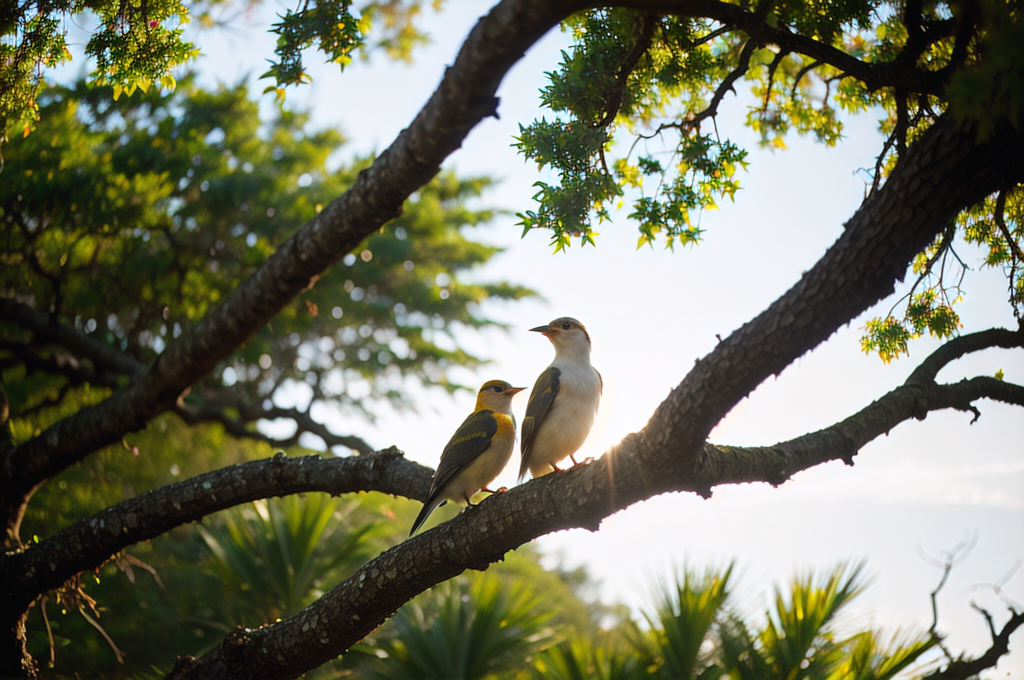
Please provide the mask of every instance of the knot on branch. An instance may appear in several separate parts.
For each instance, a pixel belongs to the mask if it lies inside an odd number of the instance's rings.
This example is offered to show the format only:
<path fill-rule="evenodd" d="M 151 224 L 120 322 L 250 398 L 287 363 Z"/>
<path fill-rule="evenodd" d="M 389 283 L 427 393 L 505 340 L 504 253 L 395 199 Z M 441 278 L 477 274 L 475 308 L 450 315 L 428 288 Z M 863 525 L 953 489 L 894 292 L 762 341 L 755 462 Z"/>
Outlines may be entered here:
<path fill-rule="evenodd" d="M 192 655 L 185 655 L 183 656 L 178 656 L 174 666 L 168 675 L 166 680 L 175 680 L 178 678 L 184 677 L 196 663 L 196 657 Z"/>
<path fill-rule="evenodd" d="M 237 659 L 245 650 L 251 636 L 252 629 L 241 626 L 237 626 L 223 638 L 219 646 L 222 656 L 226 660 Z M 270 624 L 263 624 L 265 626 Z"/>

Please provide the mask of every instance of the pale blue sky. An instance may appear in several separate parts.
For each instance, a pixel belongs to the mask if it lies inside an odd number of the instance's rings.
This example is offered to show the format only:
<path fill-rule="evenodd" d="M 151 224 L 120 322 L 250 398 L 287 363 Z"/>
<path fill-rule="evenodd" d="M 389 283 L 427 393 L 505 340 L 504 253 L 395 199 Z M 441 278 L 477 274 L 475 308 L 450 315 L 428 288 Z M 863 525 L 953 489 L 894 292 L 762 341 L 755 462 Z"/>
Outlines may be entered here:
<path fill-rule="evenodd" d="M 770 585 L 812 568 L 826 568 L 842 560 L 865 560 L 873 582 L 857 609 L 857 622 L 926 628 L 931 618 L 928 594 L 941 575 L 920 556 L 920 550 L 936 555 L 977 531 L 978 546 L 952 576 L 940 600 L 940 625 L 952 649 L 978 652 L 987 647 L 987 627 L 968 602 L 975 601 L 1005 618 L 992 589 L 973 586 L 1000 580 L 1024 555 L 1024 419 L 1019 410 L 983 401 L 981 419 L 973 426 L 967 413 L 942 412 L 902 425 L 864 448 L 852 469 L 836 462 L 803 473 L 777 490 L 764 485 L 721 488 L 707 501 L 690 494 L 672 494 L 641 503 L 606 520 L 599 532 L 568 531 L 538 541 L 550 559 L 588 566 L 606 600 L 645 605 L 653 582 L 684 563 L 700 566 L 736 560 L 742 574 L 741 593 L 756 611 L 766 606 Z M 864 168 L 870 166 L 881 141 L 869 116 L 848 122 L 847 139 L 834 150 L 793 137 L 786 152 L 759 151 L 750 132 L 741 128 L 743 105 L 729 96 L 718 124 L 721 134 L 748 145 L 751 164 L 735 202 L 703 216 L 706 239 L 699 247 L 668 252 L 658 248 L 635 251 L 636 229 L 623 217 L 601 227 L 597 246 L 554 256 L 543 233 L 521 237 L 513 217 L 501 217 L 477 236 L 507 248 L 478 278 L 522 282 L 540 291 L 545 300 L 489 307 L 487 312 L 511 324 L 511 333 L 460 334 L 466 345 L 495 359 L 493 366 L 462 379 L 472 384 L 496 377 L 527 386 L 552 358 L 547 340 L 526 330 L 560 315 L 572 315 L 587 325 L 594 342 L 593 360 L 604 376 L 605 390 L 598 422 L 580 454 L 597 457 L 628 433 L 642 427 L 662 398 L 714 344 L 786 291 L 831 244 L 864 195 Z M 911 358 L 887 365 L 859 350 L 860 327 L 867 317 L 887 311 L 893 301 L 886 301 L 761 387 L 731 413 L 712 435 L 712 441 L 738 445 L 770 444 L 834 423 L 897 386 L 936 343 L 928 338 L 913 345 Z M 411 119 L 438 82 L 484 3 L 448 0 L 445 13 L 425 22 L 436 38 L 409 67 L 376 58 L 369 64 L 356 63 L 341 76 L 335 67 L 313 67 L 311 86 L 289 92 L 289 100 L 311 107 L 315 124 L 340 128 L 359 152 L 382 150 Z M 538 114 L 536 93 L 567 41 L 556 31 L 527 54 L 501 86 L 500 120 L 485 119 L 446 164 L 463 173 L 489 173 L 503 180 L 483 201 L 513 211 L 528 209 L 537 173 L 510 146 L 519 126 Z M 359 433 L 376 446 L 398 445 L 410 457 L 433 467 L 451 432 L 473 406 L 471 394 L 451 400 L 437 392 L 413 391 L 421 406 L 418 414 L 384 413 L 375 425 L 332 419 L 336 431 Z M 252 27 L 195 36 L 207 55 L 197 64 L 204 77 L 231 82 L 263 72 L 274 41 L 256 26 L 269 14 L 265 8 L 250 16 Z M 995 273 L 970 272 L 961 313 L 966 332 L 1015 323 L 1005 304 L 1005 283 Z M 1008 379 L 1024 383 L 1023 353 L 992 350 L 950 366 L 939 375 L 945 380 L 1003 369 Z M 988 678 L 1024 677 L 1024 634 L 1015 634 L 1010 654 Z M 1003 584 L 1006 594 L 1024 603 L 1023 568 Z M 977 252 L 963 250 L 970 265 L 981 262 Z M 498 483 L 514 484 L 512 465 Z M 526 394 L 513 404 L 521 418 Z"/>

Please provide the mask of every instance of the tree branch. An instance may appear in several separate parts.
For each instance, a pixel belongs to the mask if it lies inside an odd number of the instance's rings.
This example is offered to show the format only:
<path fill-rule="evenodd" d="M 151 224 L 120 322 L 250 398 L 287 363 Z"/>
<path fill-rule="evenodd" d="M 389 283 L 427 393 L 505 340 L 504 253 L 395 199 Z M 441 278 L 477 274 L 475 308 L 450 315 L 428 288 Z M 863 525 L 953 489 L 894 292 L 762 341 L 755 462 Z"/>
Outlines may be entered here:
<path fill-rule="evenodd" d="M 41 593 L 58 587 L 77 573 L 99 567 L 114 554 L 133 544 L 153 538 L 181 525 L 197 521 L 212 513 L 250 501 L 275 496 L 318 491 L 335 495 L 358 492 L 375 491 L 421 500 L 426 497 L 433 471 L 405 459 L 401 452 L 394 448 L 363 456 L 322 458 L 318 456 L 291 458 L 278 454 L 272 458 L 234 465 L 148 492 L 105 509 L 64 529 L 37 544 L 9 552 L 0 557 L 0 580 L 12 605 L 26 607 Z"/>
<path fill-rule="evenodd" d="M 630 435 L 595 463 L 532 481 L 508 493 L 493 495 L 476 509 L 383 553 L 307 609 L 288 619 L 256 630 L 238 630 L 200 660 L 182 659 L 173 677 L 293 677 L 345 651 L 416 594 L 469 568 L 482 569 L 516 547 L 542 534 L 571 527 L 598 528 L 602 517 L 666 490 L 708 490 L 714 483 L 702 462 L 707 434 L 731 408 L 769 376 L 780 371 L 894 289 L 909 263 L 959 211 L 1024 175 L 1021 132 L 1001 123 L 987 140 L 979 140 L 972 126 L 945 114 L 908 149 L 883 187 L 867 197 L 836 243 L 800 281 L 760 315 L 733 333 L 702 359 L 662 403 L 643 430 Z M 495 111 L 494 91 L 509 66 L 554 23 L 583 4 L 537 0 L 504 0 L 474 28 L 443 82 L 414 122 L 348 192 L 293 237 L 222 305 L 166 350 L 150 371 L 100 406 L 86 409 L 21 446 L 3 462 L 4 475 L 26 493 L 49 476 L 170 407 L 178 395 L 266 321 L 321 270 L 398 211 L 408 194 L 435 174 L 440 160 L 457 147 L 474 123 Z M 932 387 L 955 408 L 983 389 L 1003 389 L 1013 401 L 1021 387 L 990 379 Z M 745 23 L 752 17 L 737 6 L 703 0 L 668 3 L 627 3 L 633 6 L 668 5 L 689 16 L 736 15 Z M 927 412 L 928 389 L 916 386 L 915 415 Z M 946 389 L 966 384 L 965 393 L 950 395 Z M 754 29 L 772 33 L 755 17 Z M 778 29 L 784 39 L 794 38 L 786 29 Z"/>
<path fill-rule="evenodd" d="M 933 382 L 938 372 L 951 362 L 969 353 L 992 347 L 1010 348 L 1017 347 L 1024 347 L 1024 321 L 1017 331 L 1002 329 L 993 329 L 961 336 L 951 339 L 938 348 L 917 367 L 907 379 L 906 384 L 920 384 Z"/>
<path fill-rule="evenodd" d="M 62 323 L 31 306 L 13 299 L 0 296 L 0 319 L 12 322 L 31 332 L 39 342 L 50 342 L 65 348 L 79 358 L 86 358 L 93 362 L 98 372 L 110 372 L 122 375 L 134 376 L 142 373 L 146 368 L 144 364 L 106 344 L 95 339 L 80 330 Z"/>
<path fill-rule="evenodd" d="M 1024 624 L 1024 612 L 1017 612 L 1011 609 L 1011 616 L 997 635 L 994 631 L 991 617 L 986 611 L 981 610 L 988 621 L 992 635 L 992 645 L 979 657 L 967 660 L 961 659 L 954 660 L 944 669 L 925 676 L 923 680 L 968 680 L 975 677 L 982 671 L 996 666 L 1000 658 L 1009 652 L 1009 637 Z"/>
<path fill-rule="evenodd" d="M 316 603 L 287 620 L 256 630 L 238 630 L 200 660 L 182 659 L 170 678 L 241 677 L 256 668 L 261 678 L 291 678 L 342 653 L 375 628 L 412 596 L 467 569 L 484 569 L 506 552 L 548 532 L 579 527 L 596 530 L 603 518 L 663 488 L 642 460 L 643 434 L 632 434 L 594 463 L 532 481 L 509 492 L 491 496 L 471 512 L 467 512 L 378 556 Z M 851 461 L 861 446 L 903 422 L 942 408 L 969 408 L 972 399 L 993 398 L 1024 406 L 1024 387 L 982 377 L 950 385 L 921 386 L 904 384 L 851 417 L 830 427 L 772 447 L 732 447 L 704 444 L 694 467 L 694 473 L 670 490 L 689 490 L 708 496 L 712 486 L 756 481 L 780 484 L 796 472 L 832 460 Z"/>
<path fill-rule="evenodd" d="M 313 419 L 309 412 L 298 409 L 273 406 L 268 408 L 258 405 L 245 403 L 238 399 L 226 399 L 222 397 L 215 397 L 195 408 L 185 405 L 176 407 L 173 411 L 187 423 L 213 422 L 221 424 L 228 433 L 236 437 L 254 439 L 282 448 L 286 448 L 297 444 L 301 435 L 305 433 L 310 433 L 322 439 L 327 447 L 342 446 L 361 454 L 370 454 L 375 450 L 362 438 L 352 435 L 340 435 L 333 432 L 325 425 Z M 292 420 L 296 425 L 296 431 L 292 436 L 284 438 L 272 437 L 247 426 L 258 420 L 272 420 L 280 418 Z M 236 418 L 229 416 L 225 411 L 225 406 L 236 410 L 240 417 Z"/>
<path fill-rule="evenodd" d="M 830 65 L 845 73 L 862 81 L 869 90 L 876 90 L 882 87 L 901 87 L 908 90 L 941 96 L 949 74 L 942 71 L 930 71 L 899 61 L 867 63 L 833 46 L 791 31 L 783 25 L 770 26 L 765 18 L 740 6 L 714 0 L 633 0 L 625 4 L 636 8 L 668 14 L 708 18 L 743 31 L 760 45 L 773 44 L 786 52 L 796 52 Z M 948 29 L 944 33 L 936 28 L 926 36 L 934 40 L 946 36 L 952 28 L 951 24 L 940 27 Z"/>

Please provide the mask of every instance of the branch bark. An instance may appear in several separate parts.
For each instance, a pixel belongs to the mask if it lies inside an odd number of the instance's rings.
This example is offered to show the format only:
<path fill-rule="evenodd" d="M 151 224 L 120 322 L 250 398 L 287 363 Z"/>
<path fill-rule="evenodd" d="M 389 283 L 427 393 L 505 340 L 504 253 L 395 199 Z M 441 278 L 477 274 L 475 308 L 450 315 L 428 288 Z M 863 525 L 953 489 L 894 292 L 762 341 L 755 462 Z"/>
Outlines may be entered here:
<path fill-rule="evenodd" d="M 181 659 L 170 678 L 292 678 L 335 657 L 366 636 L 413 596 L 468 569 L 485 569 L 507 552 L 545 533 L 570 528 L 597 530 L 603 518 L 655 493 L 664 486 L 646 467 L 642 456 L 643 436 L 633 433 L 595 462 L 532 481 L 509 492 L 491 496 L 475 509 L 384 552 L 317 602 L 289 619 L 257 630 L 240 629 L 225 638 L 221 645 L 200 659 Z M 692 477 L 678 481 L 671 491 L 693 491 L 709 497 L 713 485 L 756 482 L 780 484 L 796 472 L 836 459 L 850 463 L 861 446 L 910 418 L 922 418 L 932 410 L 951 408 L 973 410 L 969 403 L 979 398 L 992 398 L 1024 406 L 1024 387 L 980 376 L 951 385 L 904 384 L 851 417 L 824 430 L 770 447 L 729 447 L 704 443 L 695 463 Z"/>
<path fill-rule="evenodd" d="M 421 500 L 426 497 L 432 474 L 430 469 L 405 459 L 401 452 L 394 448 L 363 456 L 322 458 L 318 456 L 291 458 L 279 454 L 271 458 L 230 466 L 143 494 L 105 509 L 64 529 L 35 545 L 9 552 L 0 557 L 0 577 L 8 603 L 1 609 L 24 610 L 39 594 L 59 587 L 75 574 L 100 566 L 114 554 L 133 544 L 154 538 L 178 526 L 199 520 L 212 513 L 247 502 L 268 497 L 318 491 L 336 495 L 347 493 L 375 491 Z"/>
<path fill-rule="evenodd" d="M 958 212 L 1024 175 L 1023 134 L 1006 124 L 982 142 L 971 125 L 945 114 L 908 149 L 881 190 L 872 193 L 847 224 L 842 236 L 798 283 L 761 314 L 728 337 L 697 365 L 661 404 L 644 430 L 628 436 L 596 463 L 535 480 L 509 493 L 494 495 L 478 508 L 383 553 L 316 603 L 291 618 L 254 631 L 238 630 L 200 660 L 183 659 L 173 677 L 293 677 L 347 650 L 416 594 L 469 568 L 482 569 L 516 547 L 543 534 L 570 527 L 598 528 L 602 518 L 635 502 L 671 490 L 707 491 L 716 483 L 760 480 L 777 483 L 805 462 L 756 468 L 735 465 L 736 454 L 726 451 L 720 458 L 730 464 L 714 471 L 705 439 L 712 428 L 742 398 L 894 289 L 910 262 Z M 436 174 L 440 164 L 480 119 L 496 112 L 495 91 L 505 72 L 528 47 L 564 16 L 584 6 L 582 1 L 504 0 L 476 25 L 435 94 L 412 123 L 347 192 L 292 238 L 220 306 L 169 347 L 146 373 L 102 404 L 83 410 L 3 456 L 3 508 L 15 528 L 31 491 L 48 477 L 172 407 L 177 397 L 263 324 L 323 270 L 400 210 L 405 197 Z M 971 395 L 1001 388 L 1007 400 L 1018 404 L 1020 387 L 989 379 L 963 386 L 905 386 L 919 391 L 906 401 L 919 409 L 930 397 L 960 408 Z M 713 13 L 743 12 L 739 7 L 705 0 L 624 3 L 724 21 Z M 861 436 L 889 422 L 881 416 L 847 426 L 828 458 L 851 458 L 858 426 Z"/>
<path fill-rule="evenodd" d="M 57 588 L 78 573 L 98 567 L 120 550 L 231 506 L 266 497 L 317 491 L 334 495 L 364 491 L 378 491 L 422 501 L 429 486 L 432 470 L 406 460 L 395 448 L 364 456 L 341 458 L 287 458 L 282 455 L 218 470 L 142 495 L 109 508 L 23 550 L 9 553 L 0 558 L 0 582 L 7 584 L 12 616 L 24 610 L 40 593 Z M 975 412 L 971 402 L 987 398 L 1024 406 L 1024 387 L 984 376 L 948 385 L 926 384 L 914 374 L 905 383 L 852 416 L 820 431 L 768 447 L 739 447 L 705 444 L 697 461 L 693 480 L 681 488 L 708 496 L 712 486 L 753 482 L 782 483 L 795 473 L 835 459 L 852 465 L 853 457 L 863 445 L 910 418 L 923 418 L 931 411 L 949 408 Z M 923 361 L 921 366 L 934 365 L 937 361 L 992 347 L 1024 347 L 1024 332 L 995 329 L 952 340 Z M 634 476 L 635 472 L 616 464 L 616 473 Z"/>

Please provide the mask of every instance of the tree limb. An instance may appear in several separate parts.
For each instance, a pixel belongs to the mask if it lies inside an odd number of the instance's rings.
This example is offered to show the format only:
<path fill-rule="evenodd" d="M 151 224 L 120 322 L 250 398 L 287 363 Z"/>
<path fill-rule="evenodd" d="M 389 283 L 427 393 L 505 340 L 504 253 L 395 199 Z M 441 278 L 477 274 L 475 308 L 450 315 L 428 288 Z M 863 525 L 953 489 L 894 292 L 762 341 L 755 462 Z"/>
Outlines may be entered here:
<path fill-rule="evenodd" d="M 949 72 L 926 70 L 900 60 L 870 63 L 862 61 L 838 48 L 792 31 L 784 25 L 771 26 L 763 17 L 738 5 L 712 0 L 633 0 L 624 4 L 640 9 L 662 13 L 707 18 L 743 31 L 760 45 L 773 44 L 786 52 L 796 52 L 830 65 L 841 71 L 862 81 L 869 90 L 876 90 L 882 87 L 901 87 L 908 90 L 941 96 Z M 927 37 L 934 40 L 947 35 L 953 28 L 951 23 L 931 30 Z M 939 28 L 946 28 L 945 34 Z"/>
<path fill-rule="evenodd" d="M 937 671 L 925 676 L 923 680 L 968 680 L 975 677 L 982 671 L 996 666 L 999 659 L 1009 652 L 1009 637 L 1024 624 L 1024 612 L 1017 612 L 1011 609 L 1011 617 L 1004 625 L 1001 631 L 995 633 L 990 615 L 982 609 L 983 615 L 987 618 L 992 636 L 992 645 L 980 656 L 974 659 L 958 659 L 953 661 L 944 669 Z"/>
<path fill-rule="evenodd" d="M 933 382 L 938 372 L 951 362 L 969 353 L 992 347 L 1010 348 L 1024 346 L 1024 321 L 1016 332 L 1003 329 L 993 329 L 961 336 L 945 342 L 928 357 L 911 373 L 906 382 L 908 384 Z"/>
<path fill-rule="evenodd" d="M 139 542 L 151 539 L 179 526 L 199 520 L 212 513 L 257 499 L 298 493 L 320 491 L 335 495 L 358 492 L 375 491 L 421 500 L 426 497 L 433 471 L 405 459 L 401 452 L 392 448 L 371 455 L 322 458 L 318 456 L 291 458 L 279 454 L 271 458 L 230 466 L 148 492 L 105 509 L 62 530 L 37 544 L 8 552 L 0 558 L 0 579 L 11 604 L 26 607 L 41 593 L 58 587 L 77 573 L 98 567 L 120 550 Z"/>
<path fill-rule="evenodd" d="M 236 418 L 229 416 L 225 411 L 225 400 L 216 397 L 194 408 L 187 405 L 179 405 L 173 411 L 187 423 L 213 422 L 221 424 L 228 433 L 236 437 L 254 439 L 282 448 L 286 448 L 297 444 L 302 434 L 309 433 L 321 438 L 327 447 L 342 446 L 361 454 L 373 453 L 373 448 L 363 439 L 354 435 L 340 435 L 333 432 L 325 425 L 317 421 L 306 411 L 295 408 L 272 406 L 268 408 L 261 405 L 248 404 L 237 400 L 230 400 L 230 407 L 238 412 L 240 417 Z M 249 427 L 251 423 L 262 419 L 271 420 L 280 418 L 292 420 L 296 425 L 296 433 L 285 438 L 276 438 Z"/>
<path fill-rule="evenodd" d="M 178 526 L 196 521 L 212 513 L 256 499 L 296 493 L 319 491 L 334 495 L 364 491 L 378 491 L 422 501 L 429 485 L 432 471 L 406 459 L 395 448 L 364 456 L 322 459 L 318 457 L 287 458 L 282 455 L 213 471 L 142 495 L 109 508 L 23 550 L 13 551 L 0 559 L 0 579 L 26 604 L 46 590 L 55 589 L 79 572 L 97 568 L 113 554 L 133 544 L 156 537 Z M 949 385 L 926 385 L 912 379 L 848 418 L 823 430 L 768 447 L 739 447 L 705 444 L 696 464 L 693 479 L 680 488 L 708 496 L 712 486 L 754 482 L 783 483 L 796 472 L 836 459 L 850 463 L 860 447 L 910 418 L 922 418 L 930 411 L 951 408 L 971 411 L 971 402 L 984 397 L 1024 406 L 1024 387 L 986 377 L 978 377 Z M 1017 344 L 1011 344 L 991 330 L 952 341 L 960 355 L 997 345 L 1024 347 L 1024 333 L 1011 333 Z M 942 347 L 925 360 L 924 365 L 948 354 Z"/>
<path fill-rule="evenodd" d="M 959 211 L 1024 175 L 1021 132 L 1003 124 L 986 141 L 979 141 L 972 126 L 945 114 L 908 149 L 883 187 L 867 197 L 836 243 L 798 283 L 761 314 L 726 338 L 694 368 L 663 402 L 642 431 L 628 436 L 596 463 L 534 480 L 508 493 L 494 495 L 476 509 L 383 553 L 307 609 L 284 621 L 252 631 L 238 630 L 200 660 L 183 659 L 173 677 L 293 677 L 345 651 L 416 594 L 469 568 L 482 569 L 516 547 L 540 535 L 569 527 L 597 528 L 602 518 L 639 500 L 671 490 L 706 490 L 713 485 L 702 462 L 707 434 L 731 408 L 769 376 L 778 373 L 891 291 L 911 261 Z M 25 497 L 49 476 L 171 407 L 179 395 L 265 322 L 330 263 L 400 210 L 403 199 L 437 172 L 438 164 L 479 120 L 495 111 L 494 91 L 508 67 L 551 26 L 583 3 L 536 0 L 504 0 L 476 25 L 442 83 L 415 121 L 350 189 L 284 245 L 220 307 L 170 346 L 147 373 L 105 402 L 66 419 L 4 457 L 2 481 Z M 669 3 L 680 13 L 700 17 L 707 8 L 748 21 L 740 7 L 704 0 Z M 986 379 L 975 387 L 994 389 L 999 381 Z M 962 393 L 949 402 L 963 405 Z"/>
<path fill-rule="evenodd" d="M 568 528 L 596 529 L 605 517 L 649 495 L 655 481 L 638 453 L 644 439 L 633 433 L 596 462 L 537 479 L 506 493 L 492 495 L 475 509 L 382 553 L 314 604 L 287 620 L 254 630 L 238 629 L 201 659 L 181 659 L 170 678 L 292 678 L 346 651 L 392 614 L 401 604 L 425 589 L 469 569 L 483 569 L 502 558 L 504 553 L 545 533 Z M 795 472 L 832 460 L 851 460 L 860 445 L 890 430 L 895 424 L 937 409 L 962 405 L 963 399 L 985 397 L 1001 380 L 977 378 L 924 391 L 918 386 L 903 385 L 851 417 L 827 429 L 770 447 L 729 447 L 704 444 L 692 477 L 673 488 L 707 494 L 714 485 L 760 481 L 779 485 Z M 1014 403 L 1024 406 L 1024 387 L 1013 385 Z"/>
<path fill-rule="evenodd" d="M 31 332 L 39 342 L 51 342 L 65 348 L 79 358 L 86 358 L 93 362 L 98 373 L 103 371 L 130 376 L 141 374 L 146 368 L 144 364 L 106 344 L 73 327 L 62 323 L 29 305 L 10 298 L 0 296 L 0 319 L 12 322 Z"/>
<path fill-rule="evenodd" d="M 199 660 L 182 660 L 172 678 L 229 677 L 242 668 L 267 678 L 292 677 L 341 653 L 370 632 L 412 596 L 469 568 L 483 569 L 509 551 L 541 535 L 574 526 L 596 530 L 603 517 L 662 492 L 691 489 L 705 492 L 714 484 L 701 457 L 708 432 L 737 403 L 767 377 L 778 372 L 883 297 L 891 294 L 913 256 L 927 245 L 955 213 L 996 190 L 1008 174 L 1018 178 L 1024 171 L 1024 160 L 1007 152 L 1004 139 L 993 145 L 978 142 L 973 130 L 945 115 L 909 148 L 884 186 L 867 197 L 839 239 L 800 281 L 764 312 L 728 337 L 699 362 L 659 407 L 644 429 L 627 437 L 595 463 L 534 480 L 508 493 L 493 495 L 478 508 L 383 553 L 306 610 L 282 622 L 252 631 L 240 630 Z M 999 380 L 986 380 L 939 393 L 951 403 L 962 407 L 966 389 L 1007 388 Z M 843 442 L 829 459 L 852 456 L 850 443 Z M 919 404 L 929 396 L 922 388 L 922 395 L 904 402 L 922 414 Z M 873 427 L 888 429 L 884 416 Z M 763 481 L 780 481 L 778 472 Z M 1019 134 L 1007 129 L 1006 134 L 1019 140 Z"/>

